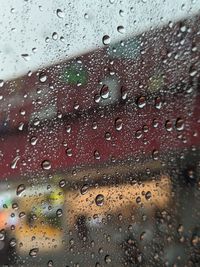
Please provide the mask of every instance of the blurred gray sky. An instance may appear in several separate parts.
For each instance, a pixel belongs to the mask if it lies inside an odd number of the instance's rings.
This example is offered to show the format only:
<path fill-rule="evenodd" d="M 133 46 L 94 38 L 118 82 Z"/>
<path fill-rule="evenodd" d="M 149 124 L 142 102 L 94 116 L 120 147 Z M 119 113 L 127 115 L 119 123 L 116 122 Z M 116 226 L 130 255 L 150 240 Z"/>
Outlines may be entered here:
<path fill-rule="evenodd" d="M 54 64 L 60 61 L 102 46 L 102 38 L 105 34 L 110 36 L 112 42 L 117 40 L 126 38 L 128 36 L 137 34 L 152 27 L 157 27 L 172 21 L 176 21 L 181 18 L 191 16 L 200 11 L 200 0 L 97 0 L 7 0 L 0 0 L 1 11 L 0 28 L 0 54 L 1 58 L 0 73 L 0 79 L 11 79 L 28 72 L 29 70 L 33 71 L 40 67 Z M 126 33 L 120 33 L 116 30 L 118 26 L 123 26 Z M 54 38 L 52 38 L 53 33 L 57 33 Z M 62 11 L 57 13 L 58 9 Z"/>

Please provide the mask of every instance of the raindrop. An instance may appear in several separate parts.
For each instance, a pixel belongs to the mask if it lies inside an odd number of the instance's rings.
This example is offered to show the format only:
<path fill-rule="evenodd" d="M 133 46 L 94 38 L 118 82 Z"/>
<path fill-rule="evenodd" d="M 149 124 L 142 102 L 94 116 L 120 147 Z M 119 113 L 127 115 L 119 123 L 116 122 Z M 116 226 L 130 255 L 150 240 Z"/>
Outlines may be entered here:
<path fill-rule="evenodd" d="M 17 196 L 19 196 L 23 193 L 26 188 L 24 184 L 20 184 L 17 188 L 16 193 Z"/>
<path fill-rule="evenodd" d="M 70 148 L 66 149 L 66 152 L 67 156 L 71 157 L 72 155 L 72 150 L 73 149 Z"/>
<path fill-rule="evenodd" d="M 52 35 L 52 39 L 55 40 L 59 39 L 58 38 L 58 35 L 55 31 Z"/>
<path fill-rule="evenodd" d="M 24 126 L 24 123 L 22 122 L 20 122 L 18 126 L 18 130 L 22 131 Z"/>
<path fill-rule="evenodd" d="M 57 9 L 56 12 L 57 16 L 60 18 L 64 18 L 64 13 L 61 9 Z"/>
<path fill-rule="evenodd" d="M 124 15 L 124 11 L 123 10 L 119 10 L 119 14 L 122 18 Z"/>
<path fill-rule="evenodd" d="M 94 155 L 95 159 L 99 160 L 100 158 L 100 153 L 96 150 L 94 153 Z"/>
<path fill-rule="evenodd" d="M 103 99 L 107 99 L 109 96 L 109 89 L 107 85 L 103 85 L 103 88 L 102 86 L 100 94 Z"/>
<path fill-rule="evenodd" d="M 0 233 L 0 241 L 3 241 L 5 238 L 5 230 L 1 230 Z"/>
<path fill-rule="evenodd" d="M 53 261 L 51 260 L 49 260 L 47 264 L 47 267 L 53 267 Z"/>
<path fill-rule="evenodd" d="M 0 80 L 0 87 L 3 87 L 4 83 L 4 82 L 1 78 Z"/>
<path fill-rule="evenodd" d="M 184 123 L 183 119 L 179 118 L 176 120 L 176 125 L 175 123 L 176 128 L 178 131 L 182 131 L 184 128 Z"/>
<path fill-rule="evenodd" d="M 84 16 L 85 19 L 88 19 L 89 17 L 87 13 L 85 13 Z"/>
<path fill-rule="evenodd" d="M 44 83 L 44 81 L 45 83 L 47 79 L 47 75 L 43 72 L 41 74 L 40 72 L 39 78 L 40 82 Z"/>
<path fill-rule="evenodd" d="M 142 96 L 138 98 L 137 102 L 137 106 L 142 109 L 143 108 L 146 106 L 146 98 L 143 96 Z"/>
<path fill-rule="evenodd" d="M 11 247 L 15 247 L 17 243 L 15 238 L 12 238 L 9 243 Z"/>
<path fill-rule="evenodd" d="M 88 184 L 86 184 L 82 186 L 80 191 L 82 195 L 86 194 L 88 192 L 88 188 L 89 188 Z"/>
<path fill-rule="evenodd" d="M 29 251 L 29 255 L 32 257 L 36 257 L 38 252 L 39 252 L 39 248 L 34 248 Z"/>
<path fill-rule="evenodd" d="M 136 199 L 136 203 L 139 204 L 141 203 L 141 197 L 139 195 Z"/>
<path fill-rule="evenodd" d="M 30 60 L 30 56 L 27 54 L 21 54 L 22 58 L 26 61 L 29 61 Z"/>
<path fill-rule="evenodd" d="M 110 36 L 106 35 L 104 35 L 102 39 L 103 44 L 105 45 L 109 45 L 110 43 Z"/>
<path fill-rule="evenodd" d="M 165 124 L 165 127 L 167 131 L 172 131 L 172 122 L 168 120 L 167 120 Z"/>
<path fill-rule="evenodd" d="M 58 209 L 56 212 L 57 217 L 61 217 L 63 214 L 63 213 L 62 209 Z"/>
<path fill-rule="evenodd" d="M 63 178 L 59 183 L 59 186 L 62 188 L 66 186 L 66 182 Z"/>
<path fill-rule="evenodd" d="M 139 139 L 142 137 L 142 132 L 143 131 L 140 130 L 136 131 L 135 136 L 138 140 Z"/>
<path fill-rule="evenodd" d="M 106 255 L 105 258 L 105 260 L 106 264 L 110 264 L 112 261 L 110 255 Z"/>
<path fill-rule="evenodd" d="M 20 157 L 21 156 L 16 156 L 13 160 L 11 164 L 11 169 L 16 169 L 17 167 L 17 162 L 19 161 Z"/>
<path fill-rule="evenodd" d="M 157 109 L 161 109 L 162 105 L 162 101 L 160 97 L 156 97 L 155 102 L 155 106 Z"/>
<path fill-rule="evenodd" d="M 152 156 L 154 160 L 158 160 L 159 152 L 157 150 L 153 150 L 152 155 Z"/>
<path fill-rule="evenodd" d="M 115 128 L 118 132 L 119 131 L 121 130 L 123 125 L 122 121 L 123 120 L 119 118 L 115 120 Z"/>
<path fill-rule="evenodd" d="M 146 192 L 145 196 L 146 200 L 149 200 L 151 197 L 151 192 L 149 191 L 147 192 Z"/>
<path fill-rule="evenodd" d="M 43 170 L 47 170 L 51 169 L 51 165 L 50 161 L 46 160 L 45 159 L 42 163 L 42 168 Z"/>
<path fill-rule="evenodd" d="M 108 141 L 112 140 L 111 139 L 111 134 L 108 132 L 106 132 L 105 135 L 105 139 Z"/>
<path fill-rule="evenodd" d="M 95 199 L 95 202 L 97 206 L 102 206 L 104 203 L 104 196 L 102 194 L 98 194 Z"/>
<path fill-rule="evenodd" d="M 117 30 L 119 33 L 124 34 L 125 32 L 125 30 L 123 26 L 119 26 L 118 25 Z"/>
<path fill-rule="evenodd" d="M 32 138 L 31 136 L 30 142 L 32 146 L 36 145 L 36 144 L 38 140 L 38 138 L 34 136 Z"/>

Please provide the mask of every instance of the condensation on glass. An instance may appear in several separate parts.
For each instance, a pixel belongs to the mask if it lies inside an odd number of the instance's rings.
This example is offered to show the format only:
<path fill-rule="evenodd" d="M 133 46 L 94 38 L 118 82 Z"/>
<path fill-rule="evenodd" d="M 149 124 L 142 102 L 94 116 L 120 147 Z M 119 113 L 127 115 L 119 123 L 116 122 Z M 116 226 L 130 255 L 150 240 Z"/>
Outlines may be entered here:
<path fill-rule="evenodd" d="M 200 2 L 192 0 L 181 1 L 149 0 L 61 1 L 13 1 L 9 0 L 2 4 L 3 12 L 0 22 L 1 39 L 0 44 L 1 65 L 0 74 L 0 266 L 61 266 L 66 267 L 115 266 L 167 267 L 200 266 L 200 76 Z"/>

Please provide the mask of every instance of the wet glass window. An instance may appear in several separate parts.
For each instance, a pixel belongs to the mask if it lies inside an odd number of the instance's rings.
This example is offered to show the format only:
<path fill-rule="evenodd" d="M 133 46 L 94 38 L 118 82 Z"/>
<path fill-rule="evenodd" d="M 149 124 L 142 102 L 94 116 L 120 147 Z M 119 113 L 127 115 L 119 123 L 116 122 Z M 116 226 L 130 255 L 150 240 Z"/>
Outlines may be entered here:
<path fill-rule="evenodd" d="M 146 267 L 200 267 L 200 0 L 95 0 L 66 0 L 8 0 L 1 3 L 0 36 L 0 225 L 0 266 L 83 267 L 125 266 Z"/>

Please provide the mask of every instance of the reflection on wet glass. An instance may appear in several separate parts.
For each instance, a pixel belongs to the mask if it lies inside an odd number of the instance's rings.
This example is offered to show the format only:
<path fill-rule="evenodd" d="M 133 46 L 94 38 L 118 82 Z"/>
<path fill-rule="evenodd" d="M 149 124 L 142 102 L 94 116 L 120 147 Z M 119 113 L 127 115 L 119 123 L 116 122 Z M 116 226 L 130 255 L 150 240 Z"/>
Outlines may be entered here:
<path fill-rule="evenodd" d="M 151 27 L 150 21 L 147 30 L 134 34 L 133 24 L 126 27 L 120 24 L 114 28 L 121 37 L 117 40 L 110 33 L 100 32 L 100 47 L 74 57 L 70 59 L 64 58 L 59 64 L 47 62 L 45 66 L 32 71 L 28 68 L 25 75 L 14 78 L 0 80 L 0 170 L 1 174 L 0 189 L 0 266 L 153 266 L 199 266 L 200 258 L 200 178 L 200 116 L 200 84 L 199 67 L 200 38 L 199 15 L 186 11 L 187 16 Z M 51 13 L 56 15 L 54 19 L 64 22 L 63 27 L 71 27 L 65 21 L 68 16 L 65 7 L 57 6 Z M 65 38 L 52 29 L 51 40 L 65 42 Z M 82 13 L 84 20 L 90 21 L 92 15 L 89 10 Z M 179 7 L 183 11 L 192 6 L 194 1 L 187 5 L 183 3 Z M 24 61 L 31 61 L 31 55 L 21 52 Z M 119 17 L 124 17 L 126 12 L 117 8 Z M 117 1 L 107 1 L 107 5 L 115 5 Z M 147 1 L 138 1 L 139 5 L 147 5 Z M 134 7 L 130 5 L 129 10 L 134 14 Z M 51 54 L 51 48 L 47 47 L 46 52 Z M 32 48 L 32 53 L 37 53 L 37 48 Z M 71 9 L 69 16 L 76 16 Z M 40 5 L 38 13 L 44 9 Z M 11 9 L 12 14 L 19 11 Z"/>

